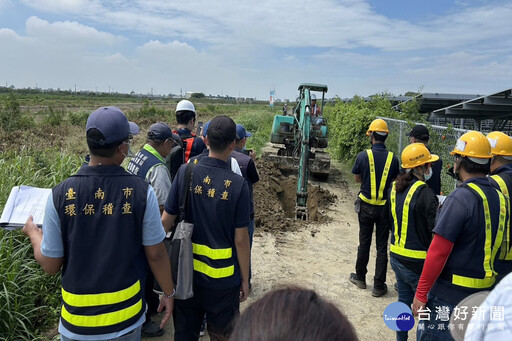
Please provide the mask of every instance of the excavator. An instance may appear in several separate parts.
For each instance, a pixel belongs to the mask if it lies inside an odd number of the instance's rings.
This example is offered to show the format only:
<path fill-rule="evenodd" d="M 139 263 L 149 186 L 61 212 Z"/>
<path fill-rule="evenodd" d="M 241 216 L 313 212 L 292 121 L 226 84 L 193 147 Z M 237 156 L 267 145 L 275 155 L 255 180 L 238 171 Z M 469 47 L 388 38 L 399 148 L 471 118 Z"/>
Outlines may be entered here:
<path fill-rule="evenodd" d="M 324 96 L 328 89 L 327 85 L 308 83 L 303 83 L 298 86 L 299 94 L 299 101 L 291 116 L 286 115 L 275 115 L 271 133 L 270 142 L 280 146 L 276 154 L 268 155 L 270 159 L 298 168 L 297 194 L 295 210 L 295 219 L 308 220 L 309 218 L 307 207 L 308 189 L 308 178 L 310 171 L 313 176 L 324 179 L 328 177 L 330 169 L 330 155 L 323 150 L 328 147 L 328 131 L 326 119 L 322 116 L 324 103 Z M 316 99 L 316 95 L 311 92 L 322 92 L 322 97 L 320 115 L 314 115 L 319 112 L 312 105 L 311 101 Z"/>

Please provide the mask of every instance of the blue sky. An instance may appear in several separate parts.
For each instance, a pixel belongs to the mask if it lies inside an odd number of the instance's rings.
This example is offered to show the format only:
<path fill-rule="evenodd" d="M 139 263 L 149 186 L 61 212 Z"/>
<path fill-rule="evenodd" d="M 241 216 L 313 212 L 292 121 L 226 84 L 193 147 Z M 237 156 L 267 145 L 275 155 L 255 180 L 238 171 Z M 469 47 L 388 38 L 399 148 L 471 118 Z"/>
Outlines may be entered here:
<path fill-rule="evenodd" d="M 328 97 L 338 96 L 344 98 L 359 95 L 365 96 L 385 91 L 398 95 L 410 91 L 488 94 L 510 88 L 512 82 L 512 2 L 484 0 L 389 0 L 319 0 L 315 1 L 297 0 L 263 1 L 235 0 L 214 1 L 206 0 L 172 1 L 148 0 L 127 1 L 123 0 L 0 0 L 0 84 L 30 87 L 71 89 L 127 92 L 166 94 L 190 91 L 266 99 L 270 89 L 275 88 L 278 98 L 295 99 L 299 83 L 307 82 L 327 84 L 329 88 Z"/>

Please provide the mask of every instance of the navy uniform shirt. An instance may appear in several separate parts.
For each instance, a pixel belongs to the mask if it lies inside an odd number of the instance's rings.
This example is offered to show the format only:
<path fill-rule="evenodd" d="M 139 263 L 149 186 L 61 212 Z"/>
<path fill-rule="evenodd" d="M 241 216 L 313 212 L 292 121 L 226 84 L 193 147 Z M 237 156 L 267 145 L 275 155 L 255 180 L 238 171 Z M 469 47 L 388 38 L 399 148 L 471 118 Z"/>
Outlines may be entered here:
<path fill-rule="evenodd" d="M 476 278 L 484 278 L 484 272 L 483 266 L 485 237 L 485 220 L 481 197 L 472 190 L 463 185 L 470 183 L 474 183 L 483 191 L 487 198 L 489 206 L 492 228 L 492 244 L 494 244 L 498 228 L 500 210 L 499 197 L 497 191 L 491 187 L 487 178 L 483 177 L 475 177 L 467 180 L 458 188 L 453 191 L 445 200 L 433 232 L 454 243 L 452 251 L 444 267 L 443 271 L 435 283 L 431 290 L 433 294 L 448 302 L 456 304 L 466 297 L 475 292 L 489 289 L 473 289 L 454 285 L 446 275 L 453 274 Z"/>
<path fill-rule="evenodd" d="M 433 171 L 432 177 L 428 180 L 426 182 L 429 187 L 433 190 L 434 194 L 439 195 L 441 194 L 441 174 L 443 169 L 442 167 L 443 163 L 441 159 L 437 161 L 432 163 L 432 173 Z"/>
<path fill-rule="evenodd" d="M 371 193 L 370 170 L 368 156 L 366 151 L 362 151 L 358 155 L 351 172 L 355 175 L 361 175 L 362 179 L 360 190 L 363 195 L 367 198 L 371 199 Z M 386 160 L 388 153 L 384 143 L 374 143 L 371 148 L 374 156 L 376 177 L 377 195 L 378 195 L 380 183 Z M 386 195 L 389 191 L 390 185 L 399 173 L 399 162 L 394 154 L 390 167 L 385 187 L 383 193 L 383 199 L 386 199 Z"/>
<path fill-rule="evenodd" d="M 208 276 L 198 271 L 194 271 L 194 283 L 212 289 L 227 289 L 240 285 L 241 277 L 235 246 L 235 228 L 247 228 L 250 222 L 249 207 L 250 198 L 248 186 L 244 178 L 232 172 L 225 161 L 205 156 L 193 167 L 189 205 L 187 220 L 194 224 L 194 229 L 191 241 L 196 244 L 205 245 L 212 249 L 232 248 L 232 255 L 230 259 L 217 260 L 213 262 L 195 254 L 193 258 L 208 263 L 213 267 L 226 267 L 234 265 L 234 273 L 229 277 L 217 279 Z M 186 165 L 182 165 L 178 172 L 165 205 L 165 210 L 169 215 L 179 215 L 179 198 L 181 197 Z"/>
<path fill-rule="evenodd" d="M 242 148 L 235 147 L 235 149 L 231 154 L 237 161 L 240 167 L 243 176 L 246 180 L 248 184 L 251 199 L 250 206 L 251 215 L 251 219 L 254 219 L 254 206 L 253 189 L 253 185 L 259 181 L 259 175 L 256 168 L 254 161 L 251 157 L 243 153 Z"/>

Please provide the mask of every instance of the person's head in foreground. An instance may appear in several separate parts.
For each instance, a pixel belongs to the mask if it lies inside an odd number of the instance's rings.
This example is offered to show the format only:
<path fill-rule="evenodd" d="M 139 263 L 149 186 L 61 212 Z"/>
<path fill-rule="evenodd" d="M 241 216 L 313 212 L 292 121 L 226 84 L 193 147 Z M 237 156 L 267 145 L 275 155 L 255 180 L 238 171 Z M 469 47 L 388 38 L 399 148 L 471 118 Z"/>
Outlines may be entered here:
<path fill-rule="evenodd" d="M 321 340 L 344 340 L 348 341 L 357 340 L 357 336 L 353 327 L 344 314 L 333 304 L 320 297 L 315 291 L 298 287 L 291 286 L 271 291 L 248 307 L 237 320 L 229 340 L 239 341 L 244 340 L 254 341 L 293 340 L 306 340 L 310 341 Z"/>

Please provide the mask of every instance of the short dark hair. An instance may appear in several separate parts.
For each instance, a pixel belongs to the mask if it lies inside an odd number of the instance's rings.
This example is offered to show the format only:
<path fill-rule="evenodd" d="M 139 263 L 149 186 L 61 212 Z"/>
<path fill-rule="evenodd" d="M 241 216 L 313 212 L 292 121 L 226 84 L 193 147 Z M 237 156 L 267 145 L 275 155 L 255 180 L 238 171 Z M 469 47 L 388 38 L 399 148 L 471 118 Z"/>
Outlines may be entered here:
<path fill-rule="evenodd" d="M 372 135 L 376 141 L 381 142 L 385 142 L 385 141 L 387 138 L 388 134 L 384 135 L 379 134 L 375 132 L 372 132 Z"/>
<path fill-rule="evenodd" d="M 178 124 L 188 124 L 191 119 L 195 119 L 196 117 L 196 113 L 192 111 L 185 110 L 181 110 L 176 112 L 176 119 Z"/>
<path fill-rule="evenodd" d="M 488 162 L 485 164 L 479 164 L 470 160 L 468 157 L 462 157 L 462 159 L 459 165 L 460 167 L 464 168 L 465 171 L 471 174 L 478 173 L 490 174 L 490 162 Z M 486 160 L 490 161 L 490 159 Z"/>
<path fill-rule="evenodd" d="M 352 325 L 341 311 L 333 304 L 320 297 L 315 291 L 294 286 L 289 286 L 284 288 L 274 290 L 266 294 L 248 307 L 239 317 L 229 340 L 310 340 L 314 341 L 327 340 L 357 340 L 357 335 Z"/>
<path fill-rule="evenodd" d="M 105 139 L 105 137 L 98 129 L 94 128 L 90 128 L 86 133 L 88 147 L 91 155 L 102 157 L 110 157 L 114 156 L 117 147 L 126 140 L 128 136 L 125 139 L 108 144 L 102 144 L 96 141 L 101 141 Z"/>
<path fill-rule="evenodd" d="M 502 163 L 507 164 L 512 163 L 512 160 L 507 159 L 505 158 L 501 155 L 495 155 L 493 158 Z M 509 157 L 508 155 L 507 157 Z"/>
<path fill-rule="evenodd" d="M 236 139 L 236 125 L 234 121 L 230 118 L 226 116 L 218 116 L 212 119 L 208 127 L 207 136 L 208 141 L 210 149 L 215 152 L 221 152 L 225 151 L 228 146 Z"/>

